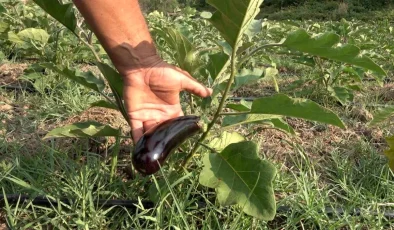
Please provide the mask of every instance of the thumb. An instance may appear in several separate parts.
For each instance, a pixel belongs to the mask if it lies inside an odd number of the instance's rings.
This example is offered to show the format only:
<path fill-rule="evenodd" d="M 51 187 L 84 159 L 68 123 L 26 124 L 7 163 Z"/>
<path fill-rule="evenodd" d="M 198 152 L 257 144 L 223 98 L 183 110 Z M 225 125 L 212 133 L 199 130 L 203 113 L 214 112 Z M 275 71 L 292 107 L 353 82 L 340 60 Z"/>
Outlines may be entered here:
<path fill-rule="evenodd" d="M 212 89 L 208 88 L 201 84 L 191 77 L 184 76 L 181 83 L 182 83 L 182 90 L 185 90 L 193 94 L 204 98 L 210 96 L 212 93 Z"/>

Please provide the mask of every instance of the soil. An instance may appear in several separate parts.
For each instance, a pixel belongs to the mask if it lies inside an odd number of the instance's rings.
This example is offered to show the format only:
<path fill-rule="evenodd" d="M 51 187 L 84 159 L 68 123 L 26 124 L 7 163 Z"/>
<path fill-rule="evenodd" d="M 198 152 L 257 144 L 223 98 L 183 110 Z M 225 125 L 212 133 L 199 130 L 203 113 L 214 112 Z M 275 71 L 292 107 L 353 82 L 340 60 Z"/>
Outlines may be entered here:
<path fill-rule="evenodd" d="M 107 124 L 115 128 L 121 127 L 123 136 L 129 136 L 130 128 L 119 111 L 102 108 L 90 108 L 80 114 L 70 117 L 63 121 L 41 123 L 34 132 L 26 132 L 18 118 L 26 118 L 30 111 L 30 105 L 17 105 L 4 96 L 0 95 L 0 114 L 3 114 L 0 118 L 0 135 L 5 137 L 6 142 L 16 142 L 22 145 L 27 149 L 40 149 L 43 144 L 48 144 L 48 140 L 42 140 L 46 133 L 54 128 L 77 122 L 81 122 L 89 120 L 93 120 L 105 124 Z M 27 83 L 19 79 L 23 72 L 29 65 L 28 63 L 8 63 L 0 66 L 0 86 L 13 86 L 22 88 L 26 87 Z M 65 151 L 71 148 L 76 143 L 84 144 L 87 141 L 89 145 L 89 151 L 107 154 L 106 148 L 115 142 L 115 138 L 93 138 L 86 140 L 71 138 L 58 138 L 55 140 L 58 147 Z M 126 153 L 130 152 L 130 146 L 132 146 L 132 141 L 129 139 L 122 139 L 121 144 L 121 152 Z M 82 71 L 91 71 L 97 75 L 101 72 L 96 66 L 86 65 L 82 65 L 78 67 Z"/>
<path fill-rule="evenodd" d="M 64 121 L 41 123 L 34 132 L 28 132 L 22 127 L 20 122 L 14 118 L 26 117 L 28 107 L 21 108 L 8 104 L 0 105 L 0 112 L 7 117 L 1 120 L 0 130 L 0 134 L 5 135 L 6 142 L 16 142 L 22 145 L 27 149 L 40 149 L 43 144 L 48 144 L 51 140 L 42 140 L 43 137 L 51 130 L 55 128 L 78 122 L 84 122 L 90 120 L 96 121 L 103 124 L 107 124 L 114 128 L 121 128 L 122 132 L 122 136 L 129 136 L 130 128 L 119 111 L 103 108 L 90 108 L 80 114 L 70 117 Z M 88 143 L 89 147 L 88 151 L 89 151 L 101 154 L 107 154 L 107 148 L 115 143 L 115 138 L 110 137 L 108 138 L 91 138 L 87 139 L 67 138 L 55 138 L 56 148 L 66 152 L 74 147 L 75 144 L 84 144 Z M 131 139 L 122 139 L 121 144 L 121 149 L 122 153 L 129 153 L 132 145 Z"/>
<path fill-rule="evenodd" d="M 389 102 L 393 102 L 394 100 L 394 83 L 388 83 L 390 84 L 386 84 L 383 88 L 379 88 L 378 90 L 378 94 L 380 98 L 384 101 Z"/>
<path fill-rule="evenodd" d="M 70 117 L 64 121 L 56 123 L 48 124 L 44 124 L 39 128 L 40 132 L 44 133 L 48 132 L 54 128 L 59 127 L 70 124 L 79 122 L 83 122 L 91 120 L 99 122 L 103 124 L 107 124 L 114 128 L 121 128 L 122 136 L 130 136 L 131 127 L 130 127 L 119 111 L 103 108 L 97 107 L 88 109 L 80 114 Z M 109 137 L 107 138 L 91 138 L 88 140 L 89 146 L 89 151 L 101 154 L 107 154 L 107 148 L 114 144 L 116 140 L 114 137 Z M 72 143 L 83 142 L 87 140 L 83 140 L 74 138 L 57 138 L 56 141 L 58 143 L 58 147 L 63 150 L 66 150 L 70 148 Z M 132 144 L 132 139 L 121 139 L 121 154 L 129 154 Z"/>
<path fill-rule="evenodd" d="M 309 157 L 317 161 L 322 160 L 325 155 L 339 148 L 343 149 L 344 152 L 349 152 L 353 151 L 350 146 L 363 140 L 370 143 L 378 152 L 382 152 L 388 147 L 382 130 L 378 128 L 369 128 L 364 124 L 360 122 L 353 127 L 349 127 L 346 129 L 342 129 L 338 127 L 329 125 L 328 126 L 320 125 L 315 126 L 310 122 L 300 119 L 288 118 L 287 121 L 294 129 L 296 133 L 296 136 L 287 135 L 281 131 L 273 129 L 265 129 L 260 132 L 257 139 L 261 141 L 261 153 L 265 155 L 267 158 L 279 163 L 291 162 L 287 159 L 296 151 L 293 144 L 298 144 Z"/>
<path fill-rule="evenodd" d="M 0 86 L 9 86 L 11 85 L 16 86 L 20 86 L 21 84 L 25 84 L 27 83 L 22 83 L 19 79 L 19 78 L 23 73 L 24 70 L 28 67 L 28 63 L 8 63 L 0 66 Z"/>
<path fill-rule="evenodd" d="M 2 212 L 0 212 L 0 230 L 8 230 L 6 223 L 6 221 L 5 214 Z"/>

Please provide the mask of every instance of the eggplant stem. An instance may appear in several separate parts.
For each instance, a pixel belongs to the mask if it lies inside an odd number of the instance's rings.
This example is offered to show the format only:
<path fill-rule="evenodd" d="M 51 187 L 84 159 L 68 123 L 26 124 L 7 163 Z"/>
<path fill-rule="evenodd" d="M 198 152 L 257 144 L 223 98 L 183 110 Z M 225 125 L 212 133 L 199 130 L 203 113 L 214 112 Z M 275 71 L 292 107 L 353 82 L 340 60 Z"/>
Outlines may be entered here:
<path fill-rule="evenodd" d="M 202 143 L 206 138 L 216 122 L 220 116 L 221 112 L 222 111 L 227 99 L 228 94 L 234 81 L 235 76 L 236 72 L 236 58 L 237 48 L 236 46 L 233 50 L 231 58 L 231 72 L 230 77 L 228 81 L 220 103 L 218 108 L 212 120 L 208 125 L 207 130 L 203 133 L 199 139 L 194 145 L 192 149 L 184 161 L 181 168 L 186 168 L 186 167 L 192 158 L 195 153 L 199 150 L 201 146 L 199 143 Z"/>

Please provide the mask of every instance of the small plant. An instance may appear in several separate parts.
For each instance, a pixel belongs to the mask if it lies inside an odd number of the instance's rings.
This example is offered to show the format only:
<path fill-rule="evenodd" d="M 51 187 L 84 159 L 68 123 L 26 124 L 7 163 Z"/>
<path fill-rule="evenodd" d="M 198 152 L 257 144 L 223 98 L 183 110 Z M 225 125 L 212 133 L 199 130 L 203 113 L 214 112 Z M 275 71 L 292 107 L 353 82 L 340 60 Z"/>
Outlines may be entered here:
<path fill-rule="evenodd" d="M 347 15 L 348 14 L 348 10 L 349 8 L 348 3 L 344 2 L 340 2 L 338 5 L 338 9 L 333 13 L 337 16 L 335 17 L 339 17 L 341 18 Z"/>

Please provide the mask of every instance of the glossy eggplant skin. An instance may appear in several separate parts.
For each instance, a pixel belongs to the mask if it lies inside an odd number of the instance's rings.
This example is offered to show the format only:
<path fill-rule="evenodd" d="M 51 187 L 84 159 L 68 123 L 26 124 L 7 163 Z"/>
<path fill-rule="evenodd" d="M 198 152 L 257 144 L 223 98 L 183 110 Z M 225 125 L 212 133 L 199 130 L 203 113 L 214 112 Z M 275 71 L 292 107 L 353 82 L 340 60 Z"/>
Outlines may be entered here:
<path fill-rule="evenodd" d="M 132 163 L 136 170 L 145 175 L 150 175 L 156 173 L 165 162 L 169 155 L 181 144 L 188 138 L 201 131 L 201 127 L 199 123 L 201 117 L 189 115 L 175 118 L 165 121 L 152 128 L 145 133 L 136 144 L 132 158 Z"/>

